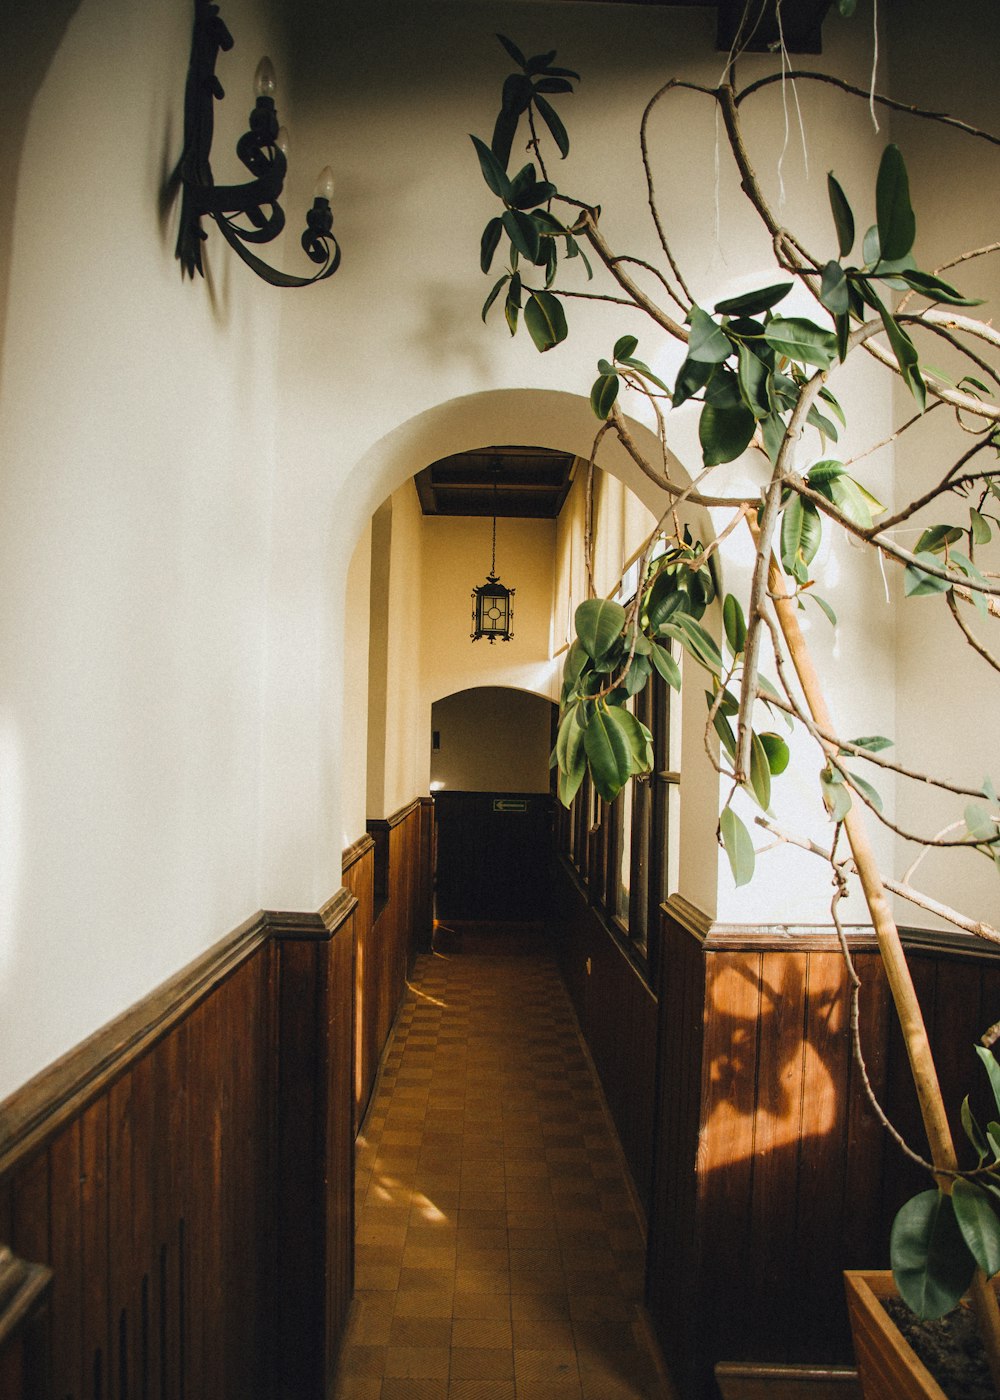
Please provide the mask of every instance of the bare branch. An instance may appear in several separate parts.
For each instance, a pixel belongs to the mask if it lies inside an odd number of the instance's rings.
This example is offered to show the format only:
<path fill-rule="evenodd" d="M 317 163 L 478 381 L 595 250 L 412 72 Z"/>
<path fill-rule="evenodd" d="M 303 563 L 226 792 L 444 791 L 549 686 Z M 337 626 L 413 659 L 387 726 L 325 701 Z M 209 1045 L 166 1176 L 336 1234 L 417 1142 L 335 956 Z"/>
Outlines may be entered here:
<path fill-rule="evenodd" d="M 908 768 L 887 758 L 881 753 L 872 751 L 864 746 L 830 733 L 816 725 L 816 734 L 829 743 L 847 751 L 876 765 L 910 779 L 927 784 L 958 795 L 978 798 L 982 796 L 981 790 L 964 787 Z M 758 697 L 799 719 L 800 715 L 797 706 L 782 701 L 770 693 L 758 688 Z"/>
<path fill-rule="evenodd" d="M 1000 662 L 974 635 L 960 615 L 957 604 L 951 591 L 947 595 L 948 605 L 956 623 L 966 638 L 970 646 L 996 671 L 1000 671 Z"/>
<path fill-rule="evenodd" d="M 944 113 L 936 112 L 921 108 L 913 104 L 907 104 L 849 83 L 831 74 L 804 70 L 796 70 L 781 74 L 771 74 L 750 84 L 740 92 L 736 100 L 738 105 L 756 92 L 777 82 L 802 79 L 830 84 L 849 94 L 863 98 L 866 102 L 872 100 L 893 110 L 949 126 L 967 135 L 981 139 L 995 145 L 1000 145 L 1000 137 L 994 135 Z"/>
<path fill-rule="evenodd" d="M 654 184 L 647 143 L 647 133 L 648 121 L 655 106 L 664 95 L 678 86 L 676 80 L 671 80 L 660 89 L 648 102 L 642 116 L 640 128 L 640 143 L 647 188 L 647 197 L 652 217 L 662 248 L 683 295 L 687 298 L 687 302 L 682 301 L 674 292 L 670 293 L 674 301 L 686 312 L 694 300 L 670 249 L 662 223 L 655 195 Z"/>

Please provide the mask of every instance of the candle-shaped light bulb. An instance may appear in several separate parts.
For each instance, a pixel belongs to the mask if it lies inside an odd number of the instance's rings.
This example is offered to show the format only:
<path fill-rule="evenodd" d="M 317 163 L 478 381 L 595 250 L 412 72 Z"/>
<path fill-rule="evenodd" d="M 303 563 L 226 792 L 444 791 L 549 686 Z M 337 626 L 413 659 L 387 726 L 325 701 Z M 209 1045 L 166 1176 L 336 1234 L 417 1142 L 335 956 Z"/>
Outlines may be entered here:
<path fill-rule="evenodd" d="M 314 190 L 314 198 L 321 198 L 331 202 L 334 190 L 334 176 L 331 168 L 328 164 L 322 169 L 317 178 Z"/>
<path fill-rule="evenodd" d="M 287 162 L 289 151 L 289 134 L 287 128 L 283 125 L 279 127 L 274 144 L 281 152 Z"/>
<path fill-rule="evenodd" d="M 254 80 L 254 89 L 256 97 L 270 97 L 273 101 L 276 91 L 276 76 L 274 67 L 269 57 L 263 56 L 257 67 Z"/>

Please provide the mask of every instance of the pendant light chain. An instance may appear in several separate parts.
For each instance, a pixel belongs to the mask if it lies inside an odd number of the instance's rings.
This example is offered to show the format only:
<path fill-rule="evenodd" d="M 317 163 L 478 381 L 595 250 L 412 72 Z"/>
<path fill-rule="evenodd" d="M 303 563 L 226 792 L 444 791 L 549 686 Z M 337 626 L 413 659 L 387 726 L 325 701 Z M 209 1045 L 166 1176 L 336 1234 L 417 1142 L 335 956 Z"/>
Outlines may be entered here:
<path fill-rule="evenodd" d="M 498 487 L 497 480 L 497 471 L 494 467 L 494 490 L 492 532 L 491 576 L 496 577 L 495 557 L 496 555 L 496 526 L 497 504 Z"/>

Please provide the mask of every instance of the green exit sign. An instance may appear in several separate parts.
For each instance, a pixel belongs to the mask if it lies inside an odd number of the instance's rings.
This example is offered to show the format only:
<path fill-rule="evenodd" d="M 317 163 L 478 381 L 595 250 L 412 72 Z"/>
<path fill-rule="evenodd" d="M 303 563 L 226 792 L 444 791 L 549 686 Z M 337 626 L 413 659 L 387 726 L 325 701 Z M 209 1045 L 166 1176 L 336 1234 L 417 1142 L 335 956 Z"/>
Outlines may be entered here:
<path fill-rule="evenodd" d="M 494 798 L 492 805 L 493 812 L 512 813 L 526 813 L 528 810 L 528 799 L 498 798 Z"/>

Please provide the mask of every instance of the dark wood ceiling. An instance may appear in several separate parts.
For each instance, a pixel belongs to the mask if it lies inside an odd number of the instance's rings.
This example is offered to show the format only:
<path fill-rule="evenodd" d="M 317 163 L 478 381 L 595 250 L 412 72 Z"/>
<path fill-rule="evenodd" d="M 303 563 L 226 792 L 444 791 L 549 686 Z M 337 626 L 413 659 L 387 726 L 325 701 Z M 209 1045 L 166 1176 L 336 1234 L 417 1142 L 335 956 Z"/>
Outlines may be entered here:
<path fill-rule="evenodd" d="M 574 455 L 532 446 L 491 446 L 474 451 L 457 454 L 436 461 L 416 475 L 416 487 L 424 515 L 499 516 L 530 518 L 554 518 L 558 516 L 571 484 L 575 459 Z"/>
<path fill-rule="evenodd" d="M 652 5 L 670 8 L 704 8 L 717 10 L 716 49 L 727 53 L 737 44 L 745 52 L 766 52 L 777 50 L 782 40 L 787 53 L 822 53 L 822 24 L 833 0 L 785 0 L 778 19 L 778 0 L 680 0 L 604 0 L 600 3 L 622 3 Z"/>

